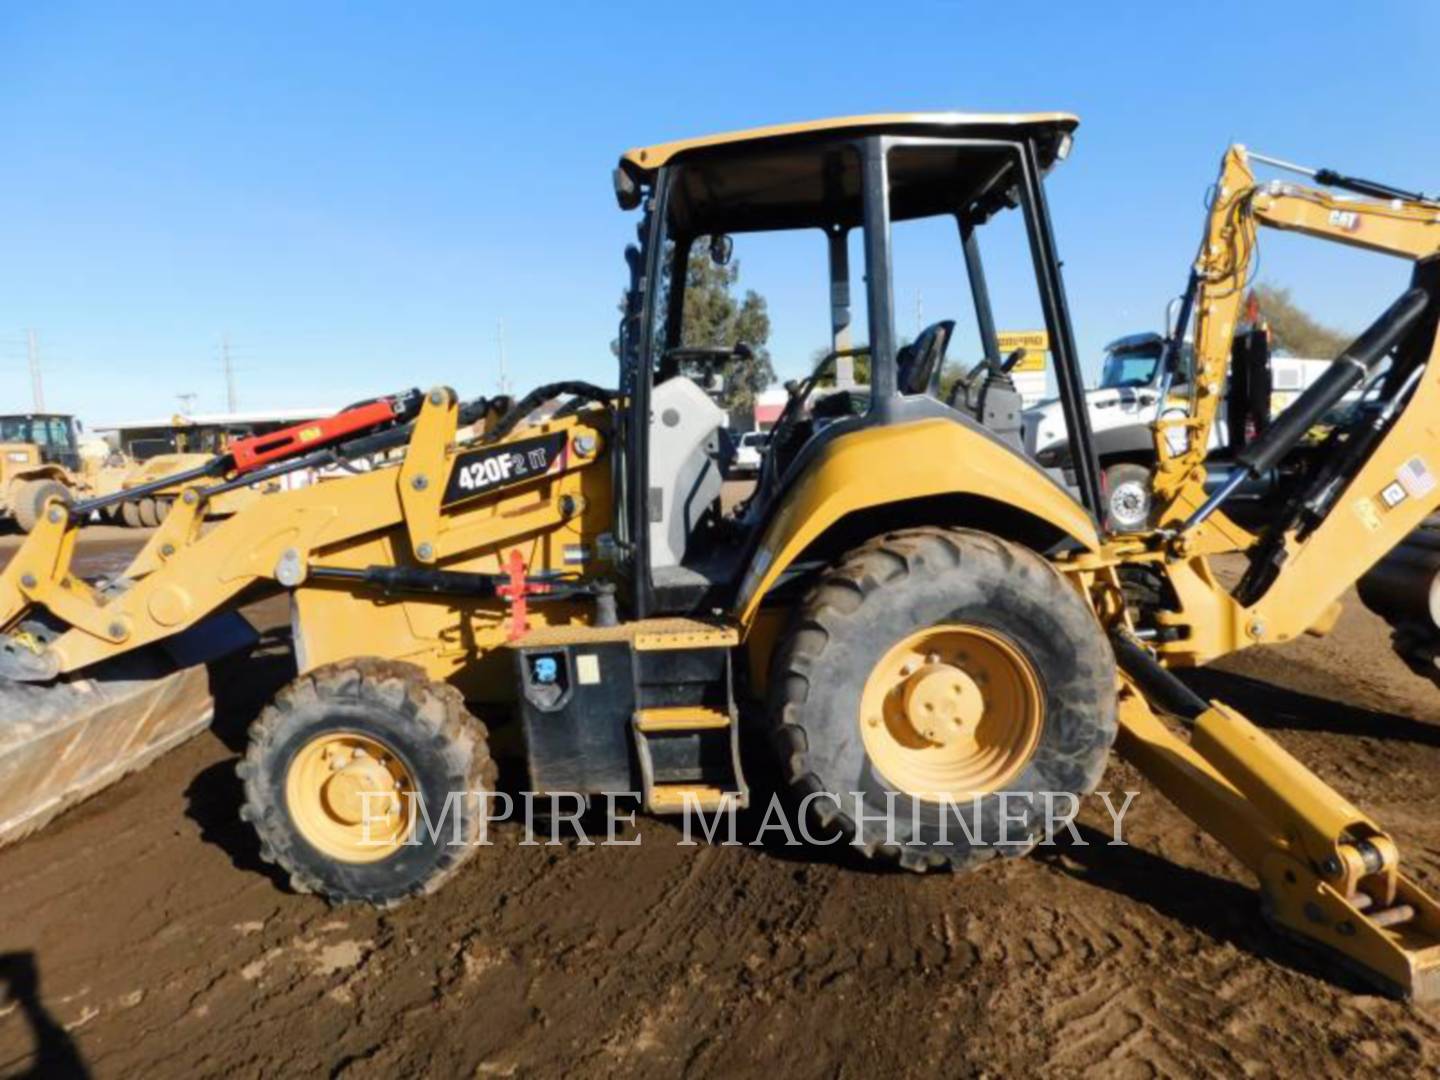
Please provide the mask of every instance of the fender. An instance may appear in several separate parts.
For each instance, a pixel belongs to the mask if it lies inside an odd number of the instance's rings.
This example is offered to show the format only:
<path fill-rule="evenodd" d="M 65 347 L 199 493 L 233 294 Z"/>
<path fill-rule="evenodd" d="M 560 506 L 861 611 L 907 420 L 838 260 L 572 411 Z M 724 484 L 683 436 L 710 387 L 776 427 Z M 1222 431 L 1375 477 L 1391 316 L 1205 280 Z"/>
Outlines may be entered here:
<path fill-rule="evenodd" d="M 58 465 L 51 463 L 38 463 L 25 466 L 12 473 L 9 482 L 13 484 L 26 481 L 45 480 L 53 480 L 69 486 L 70 481 L 65 469 Z"/>
<path fill-rule="evenodd" d="M 1087 510 L 1031 461 L 982 429 L 939 417 L 886 426 L 861 427 L 838 436 L 822 447 L 767 524 L 741 584 L 737 606 L 742 624 L 749 626 L 765 594 L 786 568 L 817 538 L 851 512 L 939 495 L 973 494 L 1019 509 L 1050 525 L 1093 552 L 1101 542 Z"/>

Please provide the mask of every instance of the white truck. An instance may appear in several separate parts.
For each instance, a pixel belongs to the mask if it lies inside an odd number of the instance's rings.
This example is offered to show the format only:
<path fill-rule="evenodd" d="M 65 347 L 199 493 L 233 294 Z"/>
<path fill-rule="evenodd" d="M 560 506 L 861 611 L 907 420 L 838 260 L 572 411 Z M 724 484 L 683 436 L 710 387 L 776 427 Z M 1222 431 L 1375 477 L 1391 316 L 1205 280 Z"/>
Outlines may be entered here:
<path fill-rule="evenodd" d="M 1086 391 L 1085 398 L 1105 494 L 1107 523 L 1116 531 L 1132 531 L 1147 526 L 1151 511 L 1150 477 L 1156 460 L 1151 425 L 1159 416 L 1184 416 L 1193 361 L 1192 344 L 1182 343 L 1168 373 L 1162 367 L 1166 340 L 1158 333 L 1139 333 L 1116 339 L 1106 347 L 1099 386 Z M 1022 416 L 1025 448 L 1040 464 L 1052 468 L 1068 468 L 1070 439 L 1060 400 L 1048 399 L 1026 410 Z M 1269 356 L 1269 412 L 1273 416 L 1285 408 L 1324 371 L 1331 361 L 1283 356 Z M 1212 429 L 1211 453 L 1230 444 L 1225 408 Z"/>

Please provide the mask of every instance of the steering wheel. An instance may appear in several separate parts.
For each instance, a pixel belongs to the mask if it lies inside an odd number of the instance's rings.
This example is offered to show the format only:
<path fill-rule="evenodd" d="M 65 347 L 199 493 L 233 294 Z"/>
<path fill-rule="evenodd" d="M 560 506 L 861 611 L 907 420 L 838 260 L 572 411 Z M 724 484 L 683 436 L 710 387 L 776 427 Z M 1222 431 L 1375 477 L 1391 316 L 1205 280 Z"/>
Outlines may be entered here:
<path fill-rule="evenodd" d="M 717 367 L 738 360 L 743 362 L 751 359 L 753 355 L 751 348 L 743 342 L 739 342 L 732 346 L 677 346 L 665 351 L 662 358 L 662 371 L 671 374 L 678 373 L 682 364 L 688 363 L 704 367 Z"/>
<path fill-rule="evenodd" d="M 897 387 L 900 393 L 908 395 L 927 394 L 938 376 L 955 324 L 954 320 L 942 320 L 931 325 L 923 330 L 912 343 L 900 349 L 897 355 Z"/>

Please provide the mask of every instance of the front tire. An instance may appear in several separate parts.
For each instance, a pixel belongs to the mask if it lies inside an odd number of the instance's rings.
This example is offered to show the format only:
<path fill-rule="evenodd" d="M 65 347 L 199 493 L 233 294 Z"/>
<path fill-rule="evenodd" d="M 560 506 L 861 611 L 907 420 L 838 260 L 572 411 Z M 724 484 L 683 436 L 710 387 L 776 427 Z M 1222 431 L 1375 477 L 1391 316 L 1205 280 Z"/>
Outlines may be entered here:
<path fill-rule="evenodd" d="M 770 710 L 784 778 L 823 826 L 832 827 L 866 856 L 892 859 L 909 869 L 966 868 L 992 856 L 1028 852 L 1043 828 L 1048 799 L 1091 792 L 1101 779 L 1116 732 L 1115 660 L 1098 622 L 1079 594 L 1041 556 L 985 533 L 955 528 L 927 528 L 887 534 L 846 555 L 812 590 L 775 659 Z"/>
<path fill-rule="evenodd" d="M 38 523 L 51 499 L 58 499 L 67 507 L 74 502 L 70 490 L 57 480 L 40 479 L 21 482 L 16 492 L 13 515 L 20 529 L 25 533 L 30 533 Z"/>
<path fill-rule="evenodd" d="M 246 791 L 241 816 L 257 829 L 263 860 L 279 865 L 296 891 L 322 894 L 334 902 L 362 902 L 385 908 L 437 889 L 475 852 L 480 819 L 476 793 L 494 791 L 496 775 L 484 725 L 467 711 L 459 692 L 447 684 L 432 681 L 415 665 L 369 658 L 331 664 L 302 676 L 286 687 L 252 725 L 246 757 L 236 766 Z"/>

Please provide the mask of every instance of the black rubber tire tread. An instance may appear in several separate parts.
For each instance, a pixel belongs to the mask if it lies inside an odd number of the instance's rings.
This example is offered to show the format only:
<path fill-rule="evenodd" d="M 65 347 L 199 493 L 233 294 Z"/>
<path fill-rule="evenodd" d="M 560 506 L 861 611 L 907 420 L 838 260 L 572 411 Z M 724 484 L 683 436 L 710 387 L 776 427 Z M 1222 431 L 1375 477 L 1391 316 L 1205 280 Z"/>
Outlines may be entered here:
<path fill-rule="evenodd" d="M 439 753 L 446 775 L 438 778 L 446 791 L 495 791 L 498 770 L 490 753 L 486 726 L 469 712 L 458 689 L 430 679 L 420 666 L 367 656 L 320 667 L 290 682 L 251 725 L 246 756 L 235 766 L 246 795 L 239 815 L 257 830 L 262 860 L 282 868 L 295 892 L 321 894 L 334 903 L 363 903 L 389 909 L 411 898 L 436 892 L 475 853 L 479 822 L 473 798 L 462 800 L 461 844 L 427 847 L 433 857 L 408 876 L 387 880 L 371 869 L 387 867 L 391 859 L 369 864 L 349 864 L 331 859 L 309 845 L 297 832 L 283 803 L 284 774 L 290 758 L 283 755 L 286 744 L 307 728 L 317 735 L 316 719 L 331 704 L 372 709 L 383 717 L 385 737 L 398 749 L 421 744 Z M 328 725 L 331 731 L 351 726 L 340 723 Z"/>
<path fill-rule="evenodd" d="M 1104 470 L 1105 484 L 1105 521 L 1107 529 L 1112 532 L 1123 533 L 1142 531 L 1153 524 L 1155 516 L 1155 505 L 1152 491 L 1147 510 L 1146 519 L 1143 523 L 1123 525 L 1114 519 L 1110 512 L 1109 494 L 1116 487 L 1126 482 L 1135 481 L 1143 482 L 1148 489 L 1153 479 L 1152 470 L 1143 465 L 1130 462 L 1122 462 L 1110 466 Z"/>
<path fill-rule="evenodd" d="M 49 479 L 23 481 L 16 489 L 15 504 L 11 510 L 19 528 L 28 535 L 37 525 L 46 504 L 52 497 L 59 496 L 68 507 L 74 500 L 69 489 L 61 482 Z"/>
<path fill-rule="evenodd" d="M 1052 670 L 1036 664 L 1046 697 L 1046 713 L 1040 746 L 1020 777 L 1037 774 L 1048 783 L 1044 790 L 1088 794 L 1100 783 L 1117 730 L 1115 658 L 1096 617 L 1076 591 L 1040 554 L 981 531 L 949 527 L 929 527 L 893 532 L 875 538 L 846 555 L 814 585 L 776 653 L 770 684 L 769 716 L 783 780 L 795 797 L 845 790 L 841 776 L 824 776 L 826 751 L 839 746 L 869 766 L 858 731 L 858 690 L 845 697 L 844 680 L 856 677 L 862 685 L 868 670 L 851 675 L 855 651 L 872 663 L 903 635 L 878 639 L 877 619 L 914 604 L 941 610 L 962 592 L 981 590 L 992 608 L 971 606 L 963 617 L 1004 632 L 1019 626 L 1015 613 L 1003 610 L 1008 597 L 1023 596 L 1028 617 L 1045 624 L 1025 631 L 1048 652 Z M 925 843 L 891 843 L 870 823 L 858 838 L 854 819 L 830 799 L 816 799 L 811 808 L 823 829 L 836 830 L 864 856 L 895 862 L 909 870 L 964 869 L 998 855 L 1025 855 L 1035 841 L 1011 846 Z M 913 630 L 942 621 L 944 617 L 914 623 Z"/>

